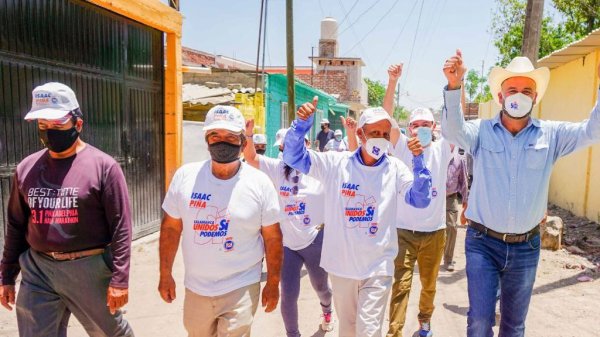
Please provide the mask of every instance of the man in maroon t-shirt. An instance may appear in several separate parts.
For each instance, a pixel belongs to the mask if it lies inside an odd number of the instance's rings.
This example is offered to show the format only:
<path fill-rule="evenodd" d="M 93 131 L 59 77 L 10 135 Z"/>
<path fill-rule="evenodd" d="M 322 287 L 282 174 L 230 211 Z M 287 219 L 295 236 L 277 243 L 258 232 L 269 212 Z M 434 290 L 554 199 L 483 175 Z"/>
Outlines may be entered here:
<path fill-rule="evenodd" d="M 83 124 L 82 114 L 74 92 L 68 87 L 59 83 L 48 83 L 34 89 L 32 108 L 24 119 L 37 121 L 40 138 L 47 148 L 27 157 L 18 165 L 12 185 L 7 212 L 8 223 L 3 255 L 0 264 L 0 304 L 10 310 L 16 307 L 20 337 L 55 336 L 66 336 L 67 323 L 72 312 L 91 336 L 134 336 L 131 328 L 119 309 L 127 303 L 131 240 L 131 213 L 126 182 L 120 166 L 112 157 L 85 143 L 79 137 Z M 20 271 L 22 279 L 15 305 L 15 282 Z"/>

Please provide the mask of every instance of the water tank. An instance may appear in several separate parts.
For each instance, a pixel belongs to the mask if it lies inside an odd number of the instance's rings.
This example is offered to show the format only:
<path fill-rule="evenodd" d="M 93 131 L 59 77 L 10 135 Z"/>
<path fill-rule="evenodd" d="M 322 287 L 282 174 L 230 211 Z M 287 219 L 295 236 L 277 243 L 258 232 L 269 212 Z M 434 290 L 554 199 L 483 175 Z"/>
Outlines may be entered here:
<path fill-rule="evenodd" d="M 321 39 L 326 40 L 337 40 L 338 28 L 337 20 L 331 17 L 325 17 L 321 22 Z"/>

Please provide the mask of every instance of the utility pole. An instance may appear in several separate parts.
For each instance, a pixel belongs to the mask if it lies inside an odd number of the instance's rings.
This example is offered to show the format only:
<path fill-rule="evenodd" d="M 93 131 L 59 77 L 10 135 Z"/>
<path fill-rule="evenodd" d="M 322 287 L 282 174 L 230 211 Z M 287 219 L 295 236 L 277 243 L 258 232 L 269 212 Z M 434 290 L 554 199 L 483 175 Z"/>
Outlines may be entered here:
<path fill-rule="evenodd" d="M 289 120 L 290 121 L 294 120 L 295 112 L 295 89 L 294 66 L 294 55 L 293 32 L 293 0 L 286 0 L 286 40 L 287 62 L 288 106 L 287 104 Z"/>
<path fill-rule="evenodd" d="M 485 60 L 482 60 L 482 65 L 480 79 L 480 97 L 483 98 L 483 94 L 484 78 L 484 66 Z"/>
<path fill-rule="evenodd" d="M 266 78 L 265 69 L 265 52 L 267 40 L 267 28 L 268 0 L 265 0 L 264 21 L 263 35 L 262 56 L 262 86 L 263 94 L 264 96 L 265 82 L 265 76 Z"/>
<path fill-rule="evenodd" d="M 541 33 L 541 27 L 543 16 L 544 4 L 544 0 L 528 0 L 526 10 L 526 17 L 523 38 L 522 51 L 521 49 L 522 55 L 527 57 L 530 59 L 534 66 L 536 66 L 538 58 Z"/>
<path fill-rule="evenodd" d="M 260 61 L 261 41 L 262 36 L 263 20 L 264 6 L 265 0 L 262 0 L 261 3 L 260 15 L 259 28 L 258 41 L 257 52 L 256 63 L 255 84 L 254 88 L 255 90 L 255 94 L 256 94 L 258 86 L 258 81 L 259 65 Z"/>
<path fill-rule="evenodd" d="M 311 86 L 313 86 L 314 67 L 314 47 L 315 46 L 311 47 Z"/>

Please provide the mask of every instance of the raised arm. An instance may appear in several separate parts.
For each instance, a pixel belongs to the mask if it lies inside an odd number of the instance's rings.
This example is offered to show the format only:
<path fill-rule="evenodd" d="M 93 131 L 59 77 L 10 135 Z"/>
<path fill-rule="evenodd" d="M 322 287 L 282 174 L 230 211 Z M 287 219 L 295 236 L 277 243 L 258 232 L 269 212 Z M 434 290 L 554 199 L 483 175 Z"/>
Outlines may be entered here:
<path fill-rule="evenodd" d="M 403 67 L 402 63 L 395 65 L 391 65 L 388 69 L 388 83 L 385 94 L 383 103 L 383 107 L 394 120 L 394 104 L 395 92 L 398 82 L 398 81 L 401 76 Z M 391 144 L 395 147 L 399 138 L 401 133 L 399 128 L 397 124 L 393 125 L 390 136 L 390 140 Z"/>
<path fill-rule="evenodd" d="M 444 105 L 442 119 L 442 135 L 451 143 L 457 144 L 468 152 L 472 153 L 476 145 L 479 132 L 479 122 L 466 122 L 461 107 L 461 87 L 462 79 L 466 72 L 466 68 L 463 62 L 461 50 L 457 50 L 456 55 L 446 60 L 443 71 L 448 81 L 448 85 L 444 90 Z"/>
<path fill-rule="evenodd" d="M 348 150 L 353 151 L 354 151 L 359 147 L 358 144 L 356 133 L 357 122 L 352 117 L 348 117 L 346 118 L 342 116 L 340 118 L 343 126 L 346 131 L 347 138 L 348 142 Z"/>
<path fill-rule="evenodd" d="M 297 118 L 293 121 L 289 130 L 286 135 L 284 142 L 283 160 L 287 164 L 305 174 L 309 173 L 311 165 L 311 161 L 310 156 L 304 142 L 304 137 L 309 131 L 312 126 L 314 115 L 318 101 L 318 97 L 315 96 L 312 103 L 305 103 L 297 110 Z"/>
<path fill-rule="evenodd" d="M 253 140 L 254 120 L 250 118 L 246 123 L 246 133 L 245 131 L 246 139 L 246 144 L 243 151 L 244 158 L 248 164 L 255 168 L 259 169 L 258 155 L 254 146 Z"/>

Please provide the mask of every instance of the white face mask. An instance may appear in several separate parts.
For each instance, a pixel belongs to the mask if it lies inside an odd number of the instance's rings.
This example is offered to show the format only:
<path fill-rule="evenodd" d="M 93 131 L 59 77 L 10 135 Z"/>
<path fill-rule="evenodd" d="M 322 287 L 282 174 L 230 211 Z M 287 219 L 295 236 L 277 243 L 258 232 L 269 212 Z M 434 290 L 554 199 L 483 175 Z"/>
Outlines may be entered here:
<path fill-rule="evenodd" d="M 365 144 L 365 148 L 368 154 L 373 158 L 377 160 L 381 158 L 385 154 L 387 153 L 390 144 L 388 140 L 384 138 L 369 138 Z"/>
<path fill-rule="evenodd" d="M 530 97 L 525 95 L 521 93 L 517 93 L 509 96 L 505 98 L 504 103 L 504 109 L 508 114 L 510 116 L 517 119 L 522 118 L 531 112 L 533 105 L 533 101 Z"/>

